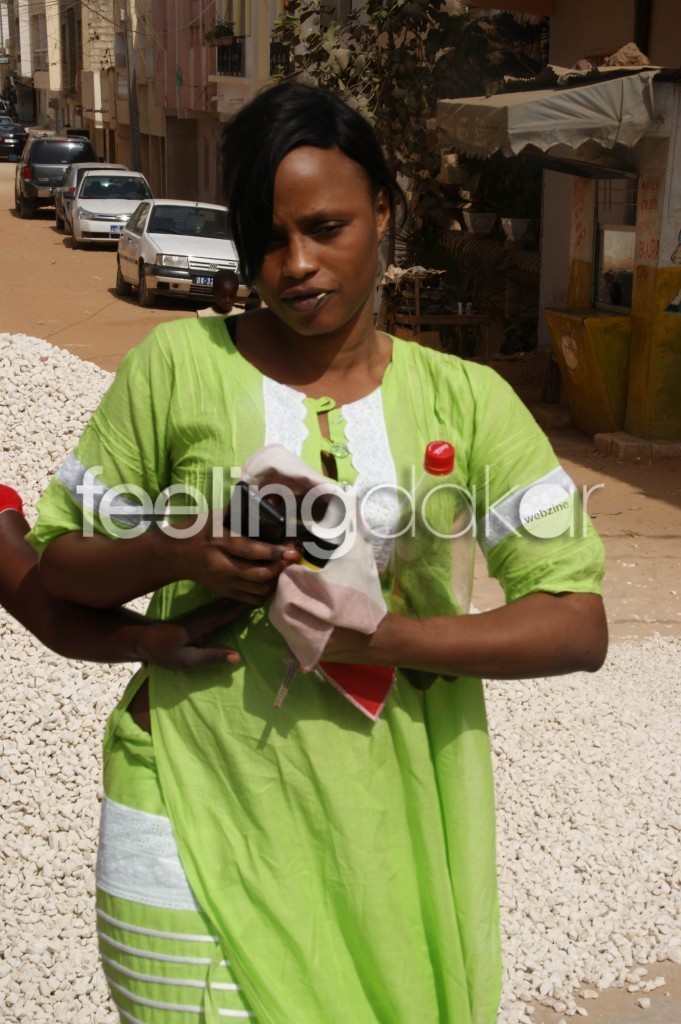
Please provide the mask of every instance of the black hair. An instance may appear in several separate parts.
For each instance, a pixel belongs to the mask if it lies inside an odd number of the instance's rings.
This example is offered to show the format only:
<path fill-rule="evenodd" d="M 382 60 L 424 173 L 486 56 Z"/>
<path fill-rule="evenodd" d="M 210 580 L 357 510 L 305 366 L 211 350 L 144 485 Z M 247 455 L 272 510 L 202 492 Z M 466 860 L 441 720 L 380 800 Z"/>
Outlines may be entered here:
<path fill-rule="evenodd" d="M 220 269 L 215 275 L 213 281 L 213 294 L 217 294 L 218 290 L 222 290 L 226 285 L 231 285 L 237 290 L 240 282 L 239 275 L 234 270 L 228 269 Z"/>
<path fill-rule="evenodd" d="M 272 225 L 274 180 L 279 165 L 286 155 L 297 148 L 309 146 L 324 149 L 337 148 L 364 170 L 373 197 L 384 189 L 393 215 L 397 206 L 404 206 L 404 196 L 385 160 L 379 141 L 368 121 L 344 102 L 337 94 L 321 88 L 290 81 L 285 81 L 260 93 L 225 126 L 221 142 L 223 191 L 229 212 L 231 233 L 239 255 L 241 275 L 250 284 L 262 265 Z"/>

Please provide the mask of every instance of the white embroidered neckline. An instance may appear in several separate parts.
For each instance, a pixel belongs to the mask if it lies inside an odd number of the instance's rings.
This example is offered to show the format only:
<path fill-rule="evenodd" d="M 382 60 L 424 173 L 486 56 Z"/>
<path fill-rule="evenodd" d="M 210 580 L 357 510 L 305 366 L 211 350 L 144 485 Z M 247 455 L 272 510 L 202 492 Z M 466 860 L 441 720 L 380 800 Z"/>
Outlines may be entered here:
<path fill-rule="evenodd" d="M 340 407 L 346 425 L 345 432 L 353 466 L 357 473 L 355 486 L 363 519 L 371 534 L 378 572 L 384 571 L 390 560 L 393 543 L 388 536 L 396 531 L 399 518 L 399 501 L 396 471 L 390 448 L 382 401 L 382 392 L 380 386 L 367 396 Z M 304 394 L 263 375 L 263 392 L 265 419 L 265 444 L 280 444 L 299 457 L 309 433 L 305 420 L 307 412 Z"/>
<path fill-rule="evenodd" d="M 358 474 L 355 487 L 360 504 L 361 515 L 370 531 L 378 571 L 383 572 L 389 563 L 394 542 L 389 537 L 397 531 L 400 508 L 395 467 L 391 452 L 383 410 L 381 390 L 379 389 L 357 401 L 343 406 L 341 410 L 346 423 L 345 433 L 351 453 L 353 465 Z"/>
<path fill-rule="evenodd" d="M 294 454 L 300 456 L 303 444 L 309 434 L 305 421 L 306 415 L 305 396 L 300 392 L 263 375 L 263 394 L 265 414 L 265 445 L 280 444 Z"/>

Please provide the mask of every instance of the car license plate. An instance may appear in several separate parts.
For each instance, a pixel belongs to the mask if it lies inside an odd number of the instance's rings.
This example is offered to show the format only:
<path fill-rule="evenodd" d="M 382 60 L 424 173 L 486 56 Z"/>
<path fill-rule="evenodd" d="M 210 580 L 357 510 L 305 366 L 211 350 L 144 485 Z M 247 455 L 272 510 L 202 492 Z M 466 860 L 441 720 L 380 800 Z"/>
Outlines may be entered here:
<path fill-rule="evenodd" d="M 41 198 L 50 198 L 53 194 L 53 190 L 50 188 L 38 188 L 38 196 Z"/>
<path fill-rule="evenodd" d="M 117 225 L 110 225 L 110 232 L 111 236 L 117 236 L 121 235 L 124 229 L 125 225 L 121 224 Z"/>
<path fill-rule="evenodd" d="M 213 276 L 199 276 L 195 278 L 195 284 L 202 286 L 212 286 L 213 282 Z"/>

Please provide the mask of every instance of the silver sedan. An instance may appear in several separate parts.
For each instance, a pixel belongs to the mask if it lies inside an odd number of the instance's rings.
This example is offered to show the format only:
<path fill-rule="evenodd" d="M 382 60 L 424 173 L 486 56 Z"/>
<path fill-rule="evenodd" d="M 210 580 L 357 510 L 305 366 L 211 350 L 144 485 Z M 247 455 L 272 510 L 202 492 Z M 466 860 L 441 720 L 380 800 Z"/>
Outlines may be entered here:
<path fill-rule="evenodd" d="M 142 200 L 152 198 L 152 192 L 143 174 L 133 171 L 93 170 L 85 173 L 77 189 L 71 209 L 71 236 L 73 249 L 88 243 L 117 243 L 128 221 Z"/>

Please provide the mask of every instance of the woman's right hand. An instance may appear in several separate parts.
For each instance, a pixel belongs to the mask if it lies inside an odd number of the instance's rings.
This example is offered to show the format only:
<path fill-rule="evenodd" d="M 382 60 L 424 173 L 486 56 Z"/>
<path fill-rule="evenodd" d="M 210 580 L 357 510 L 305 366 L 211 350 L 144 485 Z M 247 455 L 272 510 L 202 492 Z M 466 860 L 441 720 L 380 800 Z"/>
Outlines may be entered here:
<path fill-rule="evenodd" d="M 50 593 L 61 599 L 98 608 L 114 607 L 180 580 L 189 580 L 205 586 L 217 596 L 229 598 L 254 606 L 262 603 L 275 588 L 278 576 L 286 567 L 299 561 L 301 556 L 292 545 L 274 545 L 231 534 L 223 524 L 226 510 L 214 510 L 207 518 L 195 516 L 150 529 L 130 539 L 114 539 L 97 534 L 88 538 L 74 532 L 56 537 L 44 552 L 40 565 L 41 580 Z"/>
<path fill-rule="evenodd" d="M 206 587 L 218 596 L 233 599 L 251 605 L 259 605 L 274 591 L 278 577 L 284 569 L 300 560 L 300 554 L 293 545 L 273 545 L 231 533 L 224 525 L 224 510 L 216 510 L 204 525 L 195 531 L 184 522 L 173 528 L 173 557 L 178 570 L 176 578 L 190 579 Z"/>

